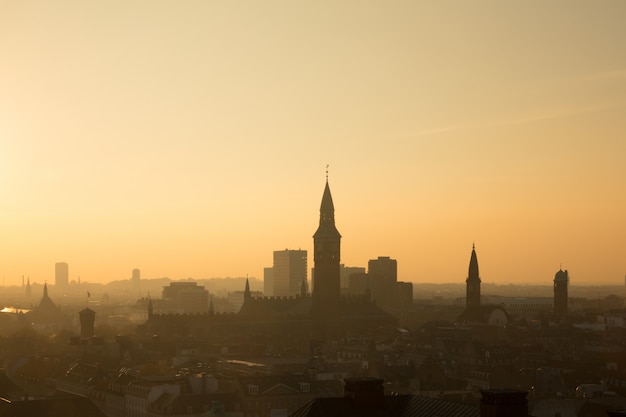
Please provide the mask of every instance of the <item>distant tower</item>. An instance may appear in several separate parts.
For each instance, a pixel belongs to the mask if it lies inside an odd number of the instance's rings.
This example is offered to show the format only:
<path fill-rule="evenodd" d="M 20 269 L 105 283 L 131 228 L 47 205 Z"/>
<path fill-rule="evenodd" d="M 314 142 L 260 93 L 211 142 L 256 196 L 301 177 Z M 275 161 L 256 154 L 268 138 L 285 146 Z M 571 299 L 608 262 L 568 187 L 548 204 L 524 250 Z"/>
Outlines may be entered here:
<path fill-rule="evenodd" d="M 30 284 L 30 279 L 28 276 L 27 283 L 25 291 L 25 295 L 30 298 L 32 296 L 32 292 Z"/>
<path fill-rule="evenodd" d="M 80 335 L 82 339 L 87 339 L 93 337 L 94 335 L 95 312 L 88 308 L 86 308 L 79 312 L 79 317 L 81 329 L 81 335 Z"/>
<path fill-rule="evenodd" d="M 151 298 L 149 298 L 148 303 L 148 308 L 147 306 L 148 314 L 148 320 L 150 320 L 153 318 L 154 312 L 153 306 Z"/>
<path fill-rule="evenodd" d="M 480 290 L 481 282 L 476 252 L 475 249 L 475 245 L 473 244 L 471 256 L 469 265 L 469 269 L 468 276 L 466 280 L 466 308 L 477 307 L 481 306 L 481 294 Z"/>
<path fill-rule="evenodd" d="M 307 279 L 307 250 L 290 250 L 286 249 L 279 251 L 273 251 L 273 260 L 272 277 L 273 285 L 272 296 L 292 296 L 297 295 L 300 291 L 301 282 Z"/>
<path fill-rule="evenodd" d="M 554 313 L 558 318 L 562 318 L 566 316 L 568 312 L 568 286 L 569 280 L 568 271 L 560 269 L 555 275 L 554 282 Z"/>
<path fill-rule="evenodd" d="M 140 270 L 136 268 L 132 270 L 132 281 L 136 283 L 140 281 Z"/>
<path fill-rule="evenodd" d="M 374 260 L 369 260 L 368 265 L 368 273 L 371 290 L 371 297 L 378 305 L 391 307 L 395 305 L 395 295 L 397 280 L 397 261 L 387 256 L 380 256 Z"/>
<path fill-rule="evenodd" d="M 314 261 L 313 294 L 313 313 L 320 322 L 328 324 L 338 319 L 340 311 L 340 244 L 341 236 L 335 225 L 334 206 L 327 178 L 320 209 L 320 218 L 318 228 L 314 235 Z"/>
<path fill-rule="evenodd" d="M 250 289 L 249 280 L 247 277 L 246 280 L 244 294 L 244 302 L 251 299 L 252 298 Z"/>
<path fill-rule="evenodd" d="M 68 285 L 69 269 L 68 264 L 64 262 L 59 262 L 55 264 L 55 287 L 65 287 Z"/>

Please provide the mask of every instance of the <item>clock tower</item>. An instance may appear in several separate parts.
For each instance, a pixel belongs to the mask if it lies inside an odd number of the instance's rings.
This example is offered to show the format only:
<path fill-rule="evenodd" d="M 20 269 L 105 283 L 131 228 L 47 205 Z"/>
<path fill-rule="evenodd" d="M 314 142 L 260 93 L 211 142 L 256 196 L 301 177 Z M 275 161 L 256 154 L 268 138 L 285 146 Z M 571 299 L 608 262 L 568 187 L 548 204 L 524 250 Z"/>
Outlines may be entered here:
<path fill-rule="evenodd" d="M 314 235 L 314 264 L 312 312 L 315 318 L 321 322 L 329 324 L 339 319 L 340 313 L 340 244 L 341 236 L 335 225 L 334 206 L 327 178 L 321 204 L 319 226 Z"/>

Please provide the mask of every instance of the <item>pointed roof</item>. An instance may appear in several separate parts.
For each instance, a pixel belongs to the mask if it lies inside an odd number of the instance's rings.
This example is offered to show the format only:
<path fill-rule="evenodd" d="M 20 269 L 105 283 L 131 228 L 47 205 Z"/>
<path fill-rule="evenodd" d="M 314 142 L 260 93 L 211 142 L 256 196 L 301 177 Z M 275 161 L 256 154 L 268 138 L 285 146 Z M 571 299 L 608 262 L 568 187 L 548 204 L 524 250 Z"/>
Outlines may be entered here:
<path fill-rule="evenodd" d="M 480 282 L 479 270 L 476 252 L 475 249 L 475 245 L 473 244 L 471 256 L 469 266 L 468 276 L 467 281 L 473 281 L 478 280 L 476 281 Z"/>
<path fill-rule="evenodd" d="M 335 226 L 334 209 L 334 205 L 331 194 L 329 184 L 327 179 L 320 208 L 320 217 L 319 226 L 313 237 L 342 237 Z"/>
<path fill-rule="evenodd" d="M 328 181 L 326 181 L 325 187 L 323 195 L 321 204 L 320 211 L 329 211 L 333 213 L 334 213 L 334 206 L 331 193 L 330 190 Z"/>

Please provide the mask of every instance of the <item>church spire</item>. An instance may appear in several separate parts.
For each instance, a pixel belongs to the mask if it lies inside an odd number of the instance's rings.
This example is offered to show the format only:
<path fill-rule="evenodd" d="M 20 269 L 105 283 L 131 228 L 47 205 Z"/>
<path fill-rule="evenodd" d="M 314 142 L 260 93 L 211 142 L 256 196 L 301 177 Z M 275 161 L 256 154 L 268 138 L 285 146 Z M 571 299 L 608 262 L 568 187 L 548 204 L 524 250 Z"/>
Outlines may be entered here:
<path fill-rule="evenodd" d="M 479 270 L 477 257 L 475 247 L 473 243 L 469 266 L 468 275 L 466 282 L 466 307 L 475 307 L 480 306 L 481 302 L 480 288 L 481 284 L 481 280 L 479 274 Z"/>
<path fill-rule="evenodd" d="M 244 300 L 250 299 L 251 297 L 250 286 L 248 277 L 246 277 L 246 281 L 244 293 Z"/>

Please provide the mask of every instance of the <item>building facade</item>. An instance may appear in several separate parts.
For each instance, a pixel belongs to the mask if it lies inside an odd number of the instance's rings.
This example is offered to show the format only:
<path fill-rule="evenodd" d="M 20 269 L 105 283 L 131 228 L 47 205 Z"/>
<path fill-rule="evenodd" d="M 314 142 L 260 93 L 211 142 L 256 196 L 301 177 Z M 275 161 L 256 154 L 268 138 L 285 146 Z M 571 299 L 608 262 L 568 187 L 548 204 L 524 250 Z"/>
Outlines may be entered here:
<path fill-rule="evenodd" d="M 67 263 L 63 262 L 59 262 L 55 264 L 55 287 L 67 287 L 69 280 L 69 268 Z"/>
<path fill-rule="evenodd" d="M 382 306 L 394 306 L 396 300 L 395 293 L 397 281 L 397 261 L 387 256 L 379 256 L 377 259 L 368 261 L 368 273 L 370 282 L 371 296 L 376 303 Z"/>
<path fill-rule="evenodd" d="M 293 296 L 300 293 L 303 282 L 307 280 L 307 250 L 291 250 L 285 249 L 285 250 L 273 252 L 272 285 L 272 296 Z"/>

